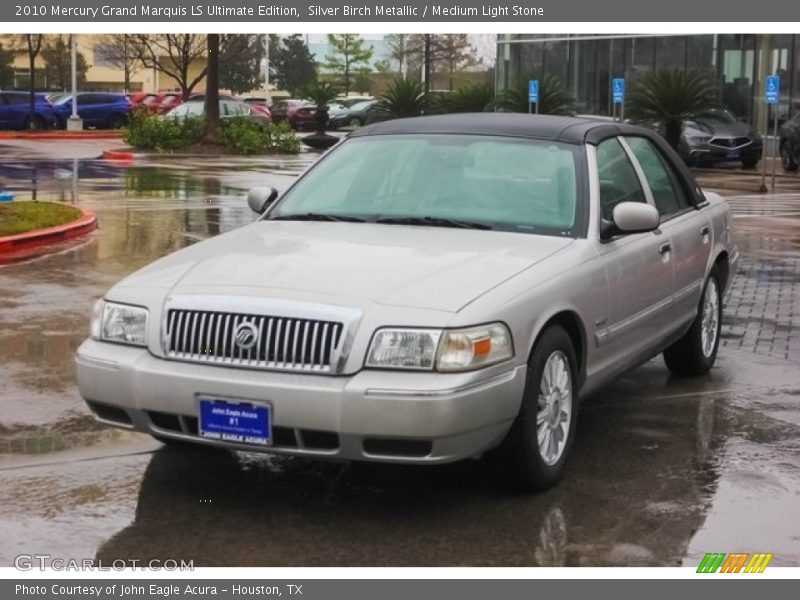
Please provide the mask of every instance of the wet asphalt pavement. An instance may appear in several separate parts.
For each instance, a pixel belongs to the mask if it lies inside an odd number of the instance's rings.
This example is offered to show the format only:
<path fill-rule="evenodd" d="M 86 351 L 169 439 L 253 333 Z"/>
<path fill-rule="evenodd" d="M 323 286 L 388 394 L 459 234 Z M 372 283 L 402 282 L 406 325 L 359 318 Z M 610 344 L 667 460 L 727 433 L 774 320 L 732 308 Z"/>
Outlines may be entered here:
<path fill-rule="evenodd" d="M 800 289 L 800 181 L 782 177 L 778 195 L 753 195 L 754 173 L 700 174 L 701 185 L 730 195 L 743 258 L 729 295 L 718 364 L 709 376 L 688 381 L 671 377 L 658 357 L 583 404 L 577 438 L 564 480 L 553 490 L 530 496 L 508 493 L 487 461 L 472 461 L 429 468 L 317 462 L 266 455 L 165 449 L 147 436 L 97 426 L 84 407 L 73 382 L 73 351 L 86 335 L 91 305 L 118 279 L 164 254 L 253 221 L 243 194 L 254 185 L 284 187 L 315 156 L 259 159 L 161 159 L 135 166 L 90 159 L 100 153 L 92 144 L 56 146 L 40 143 L 0 145 L 0 188 L 13 190 L 17 198 L 75 202 L 96 212 L 101 228 L 85 240 L 69 243 L 47 257 L 0 267 L 0 565 L 10 565 L 17 554 L 46 552 L 62 558 L 138 559 L 163 558 L 193 559 L 196 566 L 351 565 L 696 565 L 705 552 L 772 552 L 774 565 L 800 565 Z"/>

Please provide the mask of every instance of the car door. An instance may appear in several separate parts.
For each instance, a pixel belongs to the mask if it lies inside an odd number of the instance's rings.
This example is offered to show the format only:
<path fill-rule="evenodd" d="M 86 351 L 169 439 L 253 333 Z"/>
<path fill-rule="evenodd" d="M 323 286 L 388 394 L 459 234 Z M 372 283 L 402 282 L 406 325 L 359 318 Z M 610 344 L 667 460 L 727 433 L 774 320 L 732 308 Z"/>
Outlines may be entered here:
<path fill-rule="evenodd" d="M 11 129 L 11 121 L 10 117 L 11 109 L 7 101 L 7 94 L 0 93 L 0 128 L 5 129 Z"/>
<path fill-rule="evenodd" d="M 673 326 L 678 329 L 696 314 L 704 282 L 705 272 L 710 258 L 712 229 L 707 210 L 701 207 L 697 208 L 690 203 L 685 181 L 671 165 L 669 160 L 653 142 L 646 138 L 633 136 L 624 138 L 640 166 L 650 188 L 654 203 L 661 217 L 660 229 L 670 238 L 675 272 L 675 287 L 671 309 Z"/>
<path fill-rule="evenodd" d="M 608 303 L 605 316 L 596 323 L 596 341 L 603 370 L 607 372 L 618 372 L 636 364 L 657 346 L 669 328 L 669 312 L 674 282 L 674 271 L 669 234 L 661 230 L 616 236 L 609 240 L 598 243 L 598 249 L 604 267 L 608 291 Z M 642 173 L 624 142 L 616 137 L 600 142 L 596 150 L 600 207 L 600 219 L 612 220 L 614 207 L 621 202 L 653 203 Z"/>
<path fill-rule="evenodd" d="M 89 93 L 82 93 L 77 96 L 77 111 L 78 115 L 83 121 L 86 126 L 96 126 L 98 122 L 97 111 L 95 103 L 95 94 Z"/>

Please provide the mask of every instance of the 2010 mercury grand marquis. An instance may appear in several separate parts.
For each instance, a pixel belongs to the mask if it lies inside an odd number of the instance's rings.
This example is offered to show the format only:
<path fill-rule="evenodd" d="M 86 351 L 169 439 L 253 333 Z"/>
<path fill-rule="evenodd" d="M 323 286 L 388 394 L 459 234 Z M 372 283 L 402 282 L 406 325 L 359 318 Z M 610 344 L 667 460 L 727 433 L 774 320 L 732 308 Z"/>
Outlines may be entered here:
<path fill-rule="evenodd" d="M 629 125 L 573 118 L 502 114 L 428 116 L 380 123 L 350 135 L 299 178 L 278 201 L 276 191 L 251 192 L 247 201 L 262 217 L 250 225 L 168 255 L 119 282 L 95 306 L 90 336 L 77 351 L 77 378 L 81 393 L 100 422 L 150 433 L 164 443 L 192 443 L 308 456 L 428 464 L 478 456 L 494 448 L 521 487 L 539 490 L 557 481 L 574 438 L 579 398 L 662 351 L 668 368 L 681 375 L 702 375 L 714 365 L 719 341 L 722 296 L 736 261 L 728 205 L 718 196 L 701 192 L 677 155 L 655 133 Z"/>

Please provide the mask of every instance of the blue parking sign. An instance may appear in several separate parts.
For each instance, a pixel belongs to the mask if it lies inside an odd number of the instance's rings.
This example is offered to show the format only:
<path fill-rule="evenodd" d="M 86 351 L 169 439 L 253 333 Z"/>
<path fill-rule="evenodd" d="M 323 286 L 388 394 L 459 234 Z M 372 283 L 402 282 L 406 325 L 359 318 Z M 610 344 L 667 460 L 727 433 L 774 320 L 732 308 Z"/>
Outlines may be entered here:
<path fill-rule="evenodd" d="M 780 77 L 776 75 L 766 77 L 765 90 L 765 100 L 766 104 L 779 104 L 780 88 Z"/>
<path fill-rule="evenodd" d="M 613 104 L 620 104 L 624 103 L 625 99 L 625 78 L 613 78 L 612 81 L 612 88 Z"/>
<path fill-rule="evenodd" d="M 528 88 L 529 98 L 529 103 L 538 103 L 539 95 L 539 80 L 530 80 Z"/>

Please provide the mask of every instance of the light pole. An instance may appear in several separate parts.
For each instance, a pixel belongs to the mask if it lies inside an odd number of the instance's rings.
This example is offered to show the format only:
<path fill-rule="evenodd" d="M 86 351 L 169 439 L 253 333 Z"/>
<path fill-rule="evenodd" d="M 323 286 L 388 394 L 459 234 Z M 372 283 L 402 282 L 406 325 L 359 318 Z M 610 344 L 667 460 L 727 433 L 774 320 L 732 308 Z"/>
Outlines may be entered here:
<path fill-rule="evenodd" d="M 265 54 L 264 63 L 264 74 L 265 98 L 267 106 L 271 106 L 271 95 L 269 87 L 269 44 L 270 40 L 269 38 L 269 34 L 264 34 L 264 41 Z"/>
<path fill-rule="evenodd" d="M 83 127 L 82 120 L 78 115 L 77 110 L 77 49 L 76 34 L 70 35 L 71 55 L 71 95 L 72 93 L 71 107 L 72 111 L 67 123 L 67 131 L 81 131 Z"/>

